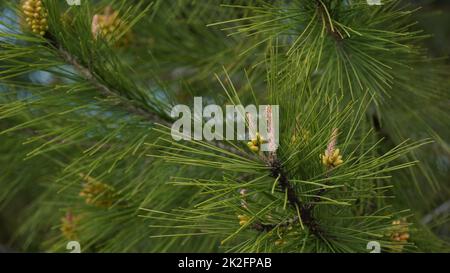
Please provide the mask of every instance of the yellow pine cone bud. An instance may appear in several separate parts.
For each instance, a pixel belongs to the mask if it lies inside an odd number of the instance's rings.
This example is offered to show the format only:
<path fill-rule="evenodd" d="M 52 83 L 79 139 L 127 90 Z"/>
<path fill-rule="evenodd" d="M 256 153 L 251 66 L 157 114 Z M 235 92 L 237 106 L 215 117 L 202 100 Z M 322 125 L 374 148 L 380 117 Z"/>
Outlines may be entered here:
<path fill-rule="evenodd" d="M 394 241 L 399 241 L 397 242 L 403 241 L 407 241 L 409 238 L 409 228 L 406 219 L 402 219 L 400 220 L 396 220 L 392 222 L 393 228 L 393 232 L 391 235 L 391 239 Z"/>
<path fill-rule="evenodd" d="M 251 150 L 256 153 L 260 151 L 261 147 L 261 145 L 267 143 L 267 140 L 264 140 L 259 133 L 256 133 L 255 138 L 254 138 L 246 144 L 250 149 Z"/>
<path fill-rule="evenodd" d="M 339 149 L 335 149 L 332 153 L 331 155 L 328 150 L 325 150 L 325 154 L 321 156 L 322 162 L 325 166 L 330 167 L 336 167 L 342 164 L 343 162 L 341 154 L 340 156 L 340 151 Z"/>
<path fill-rule="evenodd" d="M 91 29 L 93 37 L 96 39 L 99 37 L 101 37 L 107 41 L 112 43 L 118 46 L 122 46 L 128 44 L 130 37 L 130 33 L 128 32 L 119 40 L 117 36 L 121 34 L 125 31 L 127 26 L 125 22 L 121 19 L 117 11 L 113 11 L 111 7 L 107 6 L 102 14 L 95 14 L 93 18 L 92 23 Z"/>
<path fill-rule="evenodd" d="M 392 227 L 391 231 L 389 235 L 391 240 L 394 244 L 390 247 L 393 252 L 402 252 L 403 250 L 404 245 L 407 243 L 409 238 L 410 238 L 409 229 L 407 221 L 404 218 L 400 220 L 396 220 L 392 222 Z"/>
<path fill-rule="evenodd" d="M 85 183 L 79 195 L 85 199 L 86 204 L 98 207 L 107 207 L 105 208 L 111 207 L 114 201 L 114 192 L 113 188 L 104 183 L 100 182 L 89 176 L 81 174 L 79 175 L 84 179 Z"/>
<path fill-rule="evenodd" d="M 69 240 L 76 240 L 78 236 L 77 235 L 77 226 L 79 222 L 80 218 L 79 216 L 74 216 L 71 212 L 67 212 L 66 216 L 61 218 L 61 225 L 60 230 L 65 238 Z"/>
<path fill-rule="evenodd" d="M 247 145 L 250 149 L 252 151 L 256 153 L 259 151 L 259 147 L 255 145 L 254 145 L 251 141 L 247 143 Z"/>
<path fill-rule="evenodd" d="M 48 16 L 47 10 L 43 7 L 42 0 L 24 0 L 22 3 L 22 10 L 26 23 L 33 33 L 39 34 L 43 37 L 48 29 L 48 24 L 47 20 Z"/>
<path fill-rule="evenodd" d="M 250 219 L 250 217 L 246 215 L 238 215 L 239 223 L 239 225 L 243 226 L 243 225 L 247 224 Z"/>

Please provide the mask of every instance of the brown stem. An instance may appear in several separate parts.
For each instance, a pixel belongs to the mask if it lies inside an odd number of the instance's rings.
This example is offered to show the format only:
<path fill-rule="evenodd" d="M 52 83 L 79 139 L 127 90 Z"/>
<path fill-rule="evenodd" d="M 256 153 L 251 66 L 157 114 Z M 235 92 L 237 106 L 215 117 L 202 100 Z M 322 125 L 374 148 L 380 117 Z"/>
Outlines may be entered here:
<path fill-rule="evenodd" d="M 283 192 L 286 192 L 288 201 L 291 206 L 296 210 L 298 209 L 300 215 L 300 219 L 303 224 L 308 227 L 311 232 L 315 235 L 319 235 L 323 233 L 317 222 L 317 221 L 314 217 L 312 208 L 309 204 L 305 204 L 301 202 L 296 193 L 295 189 L 290 182 L 287 175 L 284 170 L 282 166 L 280 161 L 274 156 L 269 162 L 271 169 L 271 177 L 278 178 L 278 182 Z"/>

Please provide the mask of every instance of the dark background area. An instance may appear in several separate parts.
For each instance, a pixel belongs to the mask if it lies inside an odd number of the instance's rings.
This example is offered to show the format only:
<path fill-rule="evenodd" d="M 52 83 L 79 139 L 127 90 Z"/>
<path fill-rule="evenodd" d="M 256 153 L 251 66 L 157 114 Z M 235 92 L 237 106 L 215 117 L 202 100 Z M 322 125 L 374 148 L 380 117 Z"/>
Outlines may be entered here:
<path fill-rule="evenodd" d="M 436 57 L 449 56 L 450 54 L 450 0 L 415 0 L 413 1 L 404 1 L 407 2 L 411 2 L 415 5 L 422 7 L 420 11 L 416 13 L 417 20 L 426 33 L 434 35 L 425 42 L 430 51 L 430 54 Z"/>

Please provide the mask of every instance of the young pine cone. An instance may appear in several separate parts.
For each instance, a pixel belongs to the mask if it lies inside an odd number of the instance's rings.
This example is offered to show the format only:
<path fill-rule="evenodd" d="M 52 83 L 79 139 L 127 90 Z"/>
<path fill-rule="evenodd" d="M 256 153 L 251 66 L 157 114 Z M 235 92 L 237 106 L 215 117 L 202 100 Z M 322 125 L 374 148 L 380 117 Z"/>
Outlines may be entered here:
<path fill-rule="evenodd" d="M 61 223 L 60 230 L 62 234 L 66 239 L 71 240 L 75 240 L 78 238 L 77 233 L 77 226 L 79 222 L 80 218 L 79 216 L 74 216 L 71 211 L 68 211 L 65 216 L 61 218 Z"/>
<path fill-rule="evenodd" d="M 22 6 L 22 10 L 26 23 L 32 31 L 34 33 L 44 36 L 48 28 L 48 22 L 47 20 L 48 14 L 45 8 L 43 7 L 42 0 L 24 0 Z"/>
<path fill-rule="evenodd" d="M 105 208 L 111 207 L 114 202 L 115 194 L 113 188 L 106 184 L 98 181 L 91 177 L 83 174 L 80 174 L 85 182 L 85 183 L 79 195 L 85 199 L 85 204 Z"/>
<path fill-rule="evenodd" d="M 130 38 L 130 33 L 128 32 L 122 37 L 119 39 L 118 35 L 122 34 L 122 33 L 126 28 L 126 24 L 120 17 L 118 12 L 113 10 L 110 6 L 107 6 L 102 14 L 95 14 L 92 21 L 91 31 L 95 39 L 101 37 L 107 41 L 117 46 L 121 46 L 125 45 L 129 42 Z"/>
<path fill-rule="evenodd" d="M 405 245 L 408 241 L 410 237 L 408 222 L 404 218 L 402 219 L 393 221 L 390 236 L 390 238 L 392 242 L 392 246 L 390 247 L 392 252 L 402 252 Z"/>

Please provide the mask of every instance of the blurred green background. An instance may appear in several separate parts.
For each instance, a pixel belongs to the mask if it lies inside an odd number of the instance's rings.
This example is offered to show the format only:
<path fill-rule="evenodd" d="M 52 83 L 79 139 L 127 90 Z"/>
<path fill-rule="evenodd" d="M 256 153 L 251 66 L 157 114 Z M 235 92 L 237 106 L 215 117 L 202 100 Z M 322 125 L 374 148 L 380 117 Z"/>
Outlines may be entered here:
<path fill-rule="evenodd" d="M 425 31 L 425 32 L 433 35 L 432 38 L 427 40 L 427 45 L 430 51 L 430 54 L 436 57 L 449 56 L 450 54 L 450 0 L 416 0 L 412 1 L 405 1 L 421 7 L 421 10 L 415 14 L 420 25 Z"/>

